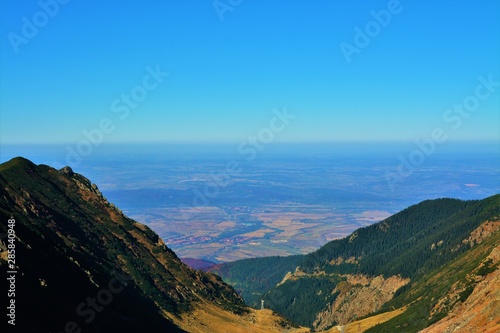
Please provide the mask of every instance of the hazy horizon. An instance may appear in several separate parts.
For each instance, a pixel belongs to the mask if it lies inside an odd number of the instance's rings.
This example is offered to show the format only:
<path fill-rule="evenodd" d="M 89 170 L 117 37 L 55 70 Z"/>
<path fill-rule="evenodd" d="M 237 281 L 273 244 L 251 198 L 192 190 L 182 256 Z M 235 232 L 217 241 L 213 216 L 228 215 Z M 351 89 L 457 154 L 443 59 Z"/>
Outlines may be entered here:
<path fill-rule="evenodd" d="M 131 218 L 149 226 L 181 257 L 204 258 L 218 263 L 273 254 L 282 256 L 308 253 L 335 239 L 345 237 L 356 229 L 379 221 L 408 207 L 428 199 L 451 198 L 465 200 L 482 199 L 498 193 L 499 154 L 495 153 L 498 145 L 472 146 L 454 145 L 432 147 L 427 145 L 418 149 L 415 143 L 407 145 L 370 145 L 273 145 L 259 151 L 246 148 L 238 153 L 238 145 L 211 146 L 159 145 L 103 145 L 72 168 L 98 186 L 104 197 Z M 23 155 L 38 164 L 45 164 L 57 168 L 65 166 L 65 146 L 39 146 L 26 146 Z M 24 150 L 17 146 L 8 147 L 1 155 L 11 157 Z"/>
<path fill-rule="evenodd" d="M 35 163 L 47 164 L 49 158 L 58 163 L 52 167 L 58 167 L 62 164 L 78 168 L 79 164 L 89 159 L 93 160 L 114 155 L 135 154 L 139 156 L 155 154 L 169 154 L 174 157 L 180 154 L 198 156 L 209 154 L 238 155 L 244 155 L 239 149 L 243 142 L 225 143 L 174 143 L 170 142 L 164 143 L 107 143 L 93 147 L 88 155 L 79 155 L 73 144 L 3 144 L 0 148 L 0 164 L 16 157 L 20 156 L 31 160 Z M 397 159 L 399 155 L 409 154 L 413 151 L 423 151 L 416 141 L 394 142 L 378 142 L 368 141 L 366 142 L 282 142 L 263 145 L 261 150 L 255 148 L 255 158 L 269 154 L 306 155 L 322 154 L 343 156 L 347 155 L 370 154 L 376 154 Z M 434 152 L 425 155 L 426 159 L 434 155 L 449 154 L 500 154 L 500 143 L 493 141 L 479 141 L 477 142 L 448 142 L 435 144 Z M 82 160 L 75 164 L 71 162 L 73 156 L 78 156 Z M 243 147 L 254 148 L 251 144 L 247 144 Z M 500 155 L 496 157 L 500 159 Z"/>

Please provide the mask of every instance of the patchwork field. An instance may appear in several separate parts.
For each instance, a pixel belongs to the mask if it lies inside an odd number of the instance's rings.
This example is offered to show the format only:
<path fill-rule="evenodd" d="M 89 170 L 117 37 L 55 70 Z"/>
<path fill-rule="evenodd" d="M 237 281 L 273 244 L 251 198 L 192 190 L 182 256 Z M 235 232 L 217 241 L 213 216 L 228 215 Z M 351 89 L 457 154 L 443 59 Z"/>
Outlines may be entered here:
<path fill-rule="evenodd" d="M 409 177 L 393 188 L 389 186 L 385 173 L 397 166 L 397 155 L 362 154 L 348 157 L 332 154 L 293 155 L 289 154 L 263 155 L 248 163 L 237 154 L 205 154 L 193 155 L 177 153 L 142 156 L 136 161 L 127 157 L 101 157 L 96 165 L 91 165 L 81 172 L 95 181 L 105 196 L 131 217 L 148 225 L 160 235 L 179 256 L 221 262 L 260 256 L 301 254 L 313 251 L 331 240 L 344 237 L 356 229 L 379 221 L 400 210 L 425 199 L 446 196 L 467 199 L 487 196 L 496 192 L 494 174 L 497 169 L 493 156 L 472 157 L 483 169 L 470 168 L 471 157 L 458 156 L 429 162 L 432 173 L 425 172 L 418 178 Z M 225 167 L 230 160 L 238 161 L 241 170 L 236 174 L 228 175 Z M 457 175 L 455 169 L 465 173 L 467 182 Z M 357 161 L 353 169 L 353 157 Z"/>
<path fill-rule="evenodd" d="M 372 215 L 368 212 L 357 214 L 339 214 L 324 207 L 312 206 L 290 206 L 280 205 L 266 207 L 265 212 L 253 208 L 207 207 L 199 207 L 169 208 L 148 210 L 148 214 L 132 215 L 133 218 L 144 222 L 154 229 L 180 257 L 199 258 L 222 262 L 259 256 L 301 254 L 313 251 L 327 242 L 333 239 L 345 237 L 361 225 L 365 225 L 389 216 L 389 212 L 374 211 Z M 310 212 L 306 213 L 292 211 L 299 209 Z"/>

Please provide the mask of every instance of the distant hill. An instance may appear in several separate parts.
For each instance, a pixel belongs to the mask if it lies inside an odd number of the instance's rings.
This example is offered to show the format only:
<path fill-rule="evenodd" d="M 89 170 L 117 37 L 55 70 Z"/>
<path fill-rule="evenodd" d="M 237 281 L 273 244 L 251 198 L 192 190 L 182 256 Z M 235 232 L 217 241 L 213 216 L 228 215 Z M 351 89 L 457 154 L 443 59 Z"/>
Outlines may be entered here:
<path fill-rule="evenodd" d="M 15 326 L 8 326 L 16 332 L 190 332 L 281 332 L 284 328 L 293 331 L 305 331 L 291 327 L 287 320 L 268 311 L 257 311 L 247 308 L 240 296 L 217 276 L 189 268 L 166 246 L 159 236 L 146 226 L 128 218 L 118 209 L 104 198 L 96 185 L 67 167 L 57 170 L 45 165 L 36 165 L 23 158 L 16 158 L 0 165 L 0 234 L 7 235 L 10 221 L 15 233 L 15 262 L 9 261 L 5 238 L 0 245 L 0 266 L 3 271 L 17 271 L 15 286 Z M 2 307 L 6 309 L 11 296 L 2 298 Z M 7 291 L 9 286 L 3 286 L 2 290 Z"/>
<path fill-rule="evenodd" d="M 251 306 L 259 307 L 261 298 L 267 306 L 299 324 L 319 330 L 326 329 L 334 325 L 345 324 L 379 311 L 392 300 L 414 292 L 412 287 L 460 257 L 466 256 L 475 244 L 466 242 L 472 233 L 488 221 L 498 221 L 500 214 L 500 194 L 483 200 L 464 201 L 452 199 L 428 200 L 408 208 L 376 224 L 357 230 L 348 237 L 330 242 L 309 255 L 280 258 L 276 257 L 250 259 L 216 266 L 212 270 L 237 289 Z M 419 329 L 426 327 L 426 321 L 420 324 Z M 401 301 L 397 306 L 404 306 L 409 304 Z M 469 274 L 469 270 L 460 274 Z"/>
<path fill-rule="evenodd" d="M 188 266 L 194 269 L 206 271 L 213 267 L 217 265 L 216 263 L 208 260 L 199 259 L 191 258 L 181 258 L 181 261 Z"/>

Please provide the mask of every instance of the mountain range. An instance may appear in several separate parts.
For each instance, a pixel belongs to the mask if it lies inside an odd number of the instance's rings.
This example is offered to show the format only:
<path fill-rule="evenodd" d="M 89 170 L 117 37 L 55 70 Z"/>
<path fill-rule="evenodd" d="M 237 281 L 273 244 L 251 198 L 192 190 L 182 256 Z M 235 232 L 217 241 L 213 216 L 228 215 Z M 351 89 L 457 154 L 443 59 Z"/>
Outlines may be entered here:
<path fill-rule="evenodd" d="M 14 301 L 14 325 L 8 324 L 13 332 L 261 332 L 417 332 L 423 330 L 427 332 L 500 332 L 500 245 L 500 194 L 481 200 L 464 201 L 453 199 L 428 200 L 404 210 L 376 224 L 357 230 L 348 237 L 330 242 L 316 251 L 307 255 L 248 259 L 211 267 L 200 261 L 187 260 L 211 272 L 192 269 L 184 264 L 152 229 L 127 217 L 103 196 L 96 185 L 67 166 L 59 170 L 18 157 L 0 165 L 0 232 L 2 236 L 0 262 L 3 271 L 13 271 L 11 280 L 3 279 L 2 291 L 14 288 L 14 295 L 4 300 L 4 310 Z"/>

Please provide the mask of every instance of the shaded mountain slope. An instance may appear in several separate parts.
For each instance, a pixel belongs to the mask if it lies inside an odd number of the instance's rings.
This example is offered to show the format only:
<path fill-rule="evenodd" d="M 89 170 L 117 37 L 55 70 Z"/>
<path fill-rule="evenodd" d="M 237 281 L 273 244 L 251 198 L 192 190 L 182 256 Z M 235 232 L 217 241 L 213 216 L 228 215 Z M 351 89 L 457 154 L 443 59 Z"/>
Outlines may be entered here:
<path fill-rule="evenodd" d="M 242 296 L 247 304 L 253 307 L 260 307 L 263 294 L 277 285 L 288 272 L 294 271 L 301 261 L 304 256 L 298 255 L 293 256 L 281 257 L 277 256 L 249 259 L 245 259 L 217 265 L 209 269 L 209 271 L 221 276 L 225 282 L 233 286 Z"/>
<path fill-rule="evenodd" d="M 233 325 L 245 326 L 245 332 L 259 332 L 259 328 L 248 321 L 256 313 L 246 307 L 238 294 L 217 276 L 188 268 L 163 242 L 151 229 L 128 218 L 104 198 L 96 186 L 87 179 L 67 167 L 57 170 L 44 165 L 36 165 L 24 158 L 17 158 L 0 165 L 0 233 L 7 234 L 7 220 L 15 218 L 16 248 L 16 260 L 14 269 L 18 271 L 16 283 L 16 331 L 21 332 L 93 332 L 180 332 L 191 331 L 192 324 L 186 320 L 188 315 L 196 325 L 203 325 L 203 309 L 209 307 L 217 312 L 223 323 L 226 318 L 232 318 Z M 1 270 L 6 270 L 6 251 L 2 251 L 0 259 Z M 283 318 L 269 315 L 269 321 L 281 322 L 284 326 L 288 325 Z"/>

